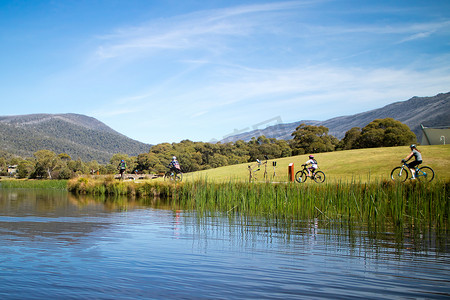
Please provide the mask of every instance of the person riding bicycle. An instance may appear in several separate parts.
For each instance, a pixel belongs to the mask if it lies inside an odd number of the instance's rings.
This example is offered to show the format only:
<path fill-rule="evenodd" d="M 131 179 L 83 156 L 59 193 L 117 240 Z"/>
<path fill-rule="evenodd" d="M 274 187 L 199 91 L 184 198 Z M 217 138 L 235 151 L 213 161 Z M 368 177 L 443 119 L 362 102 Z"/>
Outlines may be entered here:
<path fill-rule="evenodd" d="M 311 177 L 311 171 L 313 175 L 315 171 L 318 167 L 317 161 L 315 160 L 313 155 L 309 155 L 309 160 L 303 165 L 311 165 L 311 166 L 307 168 L 308 172 L 308 176 Z"/>
<path fill-rule="evenodd" d="M 412 175 L 412 179 L 415 179 L 415 168 L 422 163 L 422 157 L 421 153 L 417 148 L 415 144 L 411 144 L 413 145 L 410 145 L 411 153 L 404 159 L 402 159 L 402 163 L 405 163 L 405 164 L 410 170 Z M 408 164 L 406 162 L 410 160 L 413 156 L 415 159 L 415 160 Z"/>
<path fill-rule="evenodd" d="M 123 177 L 123 173 L 124 173 L 127 167 L 125 161 L 123 160 L 122 159 L 117 168 L 119 170 L 121 177 Z"/>
<path fill-rule="evenodd" d="M 171 171 L 177 173 L 181 173 L 181 168 L 179 162 L 177 160 L 176 156 L 173 156 L 171 161 L 168 166 Z"/>

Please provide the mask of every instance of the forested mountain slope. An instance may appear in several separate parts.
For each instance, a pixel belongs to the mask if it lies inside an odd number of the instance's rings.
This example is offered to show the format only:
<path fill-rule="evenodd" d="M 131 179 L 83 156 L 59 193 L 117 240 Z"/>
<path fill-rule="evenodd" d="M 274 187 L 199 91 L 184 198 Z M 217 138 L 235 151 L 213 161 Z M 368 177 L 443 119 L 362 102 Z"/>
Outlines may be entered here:
<path fill-rule="evenodd" d="M 151 145 L 145 144 L 131 139 L 115 131 L 101 122 L 94 118 L 77 114 L 33 114 L 31 115 L 5 116 L 0 116 L 0 149 L 23 157 L 32 156 L 37 150 L 46 149 L 51 150 L 58 154 L 61 153 L 67 153 L 74 159 L 80 158 L 84 161 L 96 160 L 101 163 L 109 162 L 112 155 L 116 153 L 125 153 L 132 156 L 142 153 L 148 152 Z"/>
<path fill-rule="evenodd" d="M 415 133 L 419 141 L 422 135 L 420 125 L 427 127 L 442 126 L 450 126 L 450 92 L 430 97 L 414 97 L 406 101 L 396 102 L 385 106 L 381 108 L 353 115 L 336 117 L 325 121 L 304 120 L 296 122 L 283 124 L 279 124 L 260 130 L 249 131 L 241 134 L 228 137 L 221 142 L 225 142 L 241 140 L 248 141 L 253 137 L 264 135 L 268 138 L 286 139 L 287 140 L 292 138 L 291 133 L 302 123 L 309 125 L 319 126 L 322 125 L 329 128 L 329 134 L 341 139 L 350 128 L 357 127 L 361 128 L 376 119 L 393 118 L 409 126 L 411 130 Z"/>

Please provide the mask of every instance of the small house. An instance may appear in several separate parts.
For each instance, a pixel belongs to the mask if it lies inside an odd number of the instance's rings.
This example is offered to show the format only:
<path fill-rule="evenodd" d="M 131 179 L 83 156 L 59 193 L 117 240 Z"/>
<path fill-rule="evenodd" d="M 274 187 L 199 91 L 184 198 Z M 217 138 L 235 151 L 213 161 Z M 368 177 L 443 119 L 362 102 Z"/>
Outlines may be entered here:
<path fill-rule="evenodd" d="M 10 176 L 15 175 L 17 172 L 17 167 L 19 166 L 15 165 L 8 165 L 7 171 Z"/>

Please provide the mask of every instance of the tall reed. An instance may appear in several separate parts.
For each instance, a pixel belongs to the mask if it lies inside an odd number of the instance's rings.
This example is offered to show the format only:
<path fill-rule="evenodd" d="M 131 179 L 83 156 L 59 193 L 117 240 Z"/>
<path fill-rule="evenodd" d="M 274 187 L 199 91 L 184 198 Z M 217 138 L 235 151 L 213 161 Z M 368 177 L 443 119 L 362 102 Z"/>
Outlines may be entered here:
<path fill-rule="evenodd" d="M 278 184 L 268 183 L 247 183 L 230 181 L 225 183 L 210 182 L 202 180 L 176 184 L 154 181 L 150 181 L 141 183 L 116 181 L 111 178 L 103 180 L 97 180 L 85 178 L 79 178 L 68 181 L 68 190 L 74 193 L 85 193 L 97 195 L 131 195 L 139 197 L 158 197 L 175 201 L 185 209 L 194 210 L 200 213 L 209 213 L 217 211 L 248 216 L 262 216 L 271 218 L 294 219 L 310 219 L 315 218 L 327 220 L 339 220 L 363 222 L 370 224 L 376 224 L 381 231 L 386 226 L 404 227 L 425 226 L 439 228 L 448 230 L 449 203 L 449 182 L 443 181 L 438 181 L 426 184 L 419 182 L 411 182 L 400 184 L 389 181 L 374 182 L 370 183 L 342 182 L 321 185 L 311 184 L 282 183 Z"/>

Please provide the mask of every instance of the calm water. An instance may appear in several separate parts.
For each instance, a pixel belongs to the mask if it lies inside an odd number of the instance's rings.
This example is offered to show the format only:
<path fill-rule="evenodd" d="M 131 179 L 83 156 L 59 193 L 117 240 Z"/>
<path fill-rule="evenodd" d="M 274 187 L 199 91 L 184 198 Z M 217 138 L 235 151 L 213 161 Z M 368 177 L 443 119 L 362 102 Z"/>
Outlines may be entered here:
<path fill-rule="evenodd" d="M 448 239 L 437 243 L 433 232 L 424 233 L 417 237 L 404 237 L 400 242 L 389 232 L 379 234 L 375 240 L 364 228 L 348 227 L 316 221 L 295 221 L 288 224 L 279 220 L 245 219 L 237 216 L 215 213 L 200 217 L 160 203 L 145 205 L 141 203 L 119 201 L 115 203 L 95 201 L 91 198 L 78 198 L 63 192 L 0 189 L 0 299 L 239 299 L 337 299 L 359 298 L 363 299 L 400 298 L 450 298 L 450 267 Z"/>

